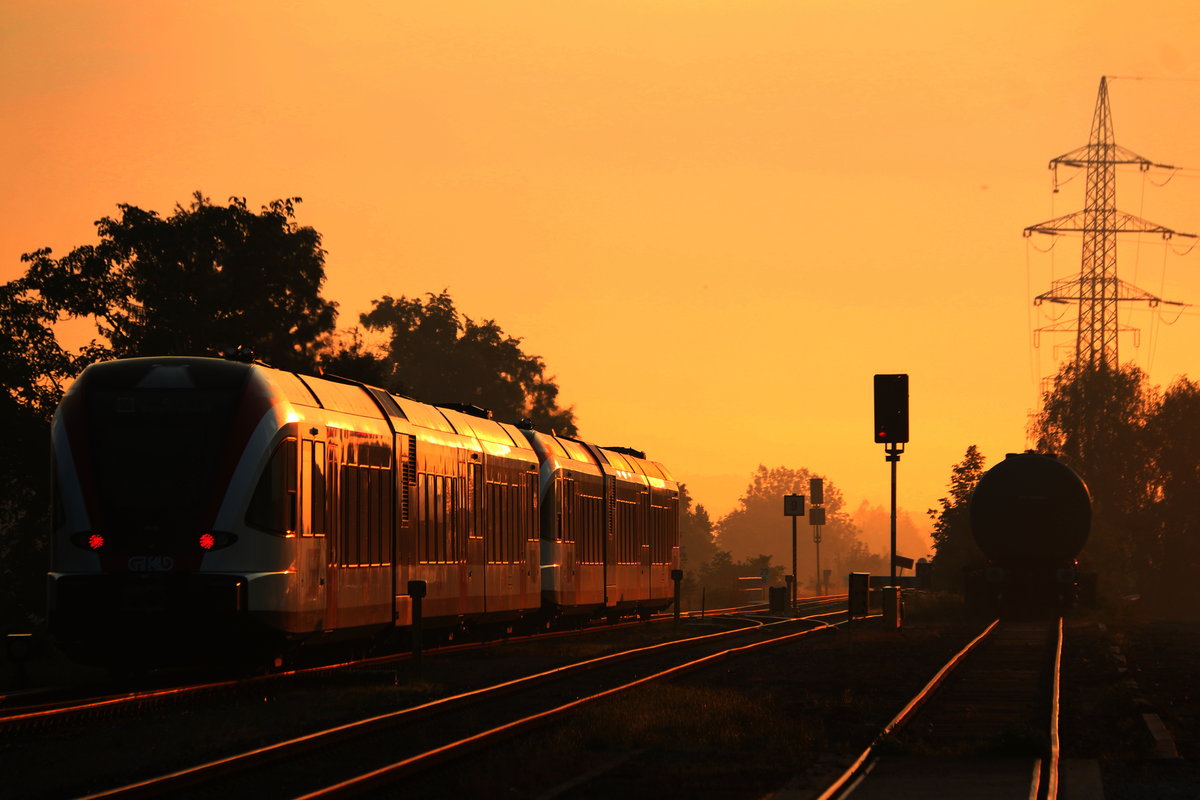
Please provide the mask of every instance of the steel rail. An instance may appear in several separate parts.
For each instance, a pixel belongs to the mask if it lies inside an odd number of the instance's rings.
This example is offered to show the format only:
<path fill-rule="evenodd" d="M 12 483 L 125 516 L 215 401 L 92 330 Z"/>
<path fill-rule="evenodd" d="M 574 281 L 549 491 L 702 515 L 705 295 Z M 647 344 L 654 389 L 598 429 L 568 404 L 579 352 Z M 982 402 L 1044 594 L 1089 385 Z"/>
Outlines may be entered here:
<path fill-rule="evenodd" d="M 525 717 L 520 718 L 410 757 L 394 763 L 301 796 L 295 800 L 330 800 L 334 798 L 352 797 L 384 786 L 398 779 L 541 725 L 546 724 L 586 704 L 609 697 L 636 687 L 694 670 L 714 661 L 734 654 L 776 645 L 793 639 L 837 627 L 838 623 L 774 637 L 768 640 L 731 648 L 693 660 Z"/>
<path fill-rule="evenodd" d="M 868 746 L 836 780 L 819 795 L 818 800 L 832 800 L 843 796 L 843 792 L 853 788 L 861 777 L 860 773 L 881 742 L 895 730 L 906 722 L 915 712 L 942 683 L 951 672 L 992 633 L 999 623 L 997 618 L 991 622 L 984 631 L 976 637 L 946 663 L 934 676 L 904 707 L 882 730 Z"/>
<path fill-rule="evenodd" d="M 1059 726 L 1061 669 L 1064 633 L 1063 618 L 1058 619 L 1052 679 L 1050 715 L 1049 724 L 1049 750 L 1045 765 L 1045 777 L 1046 793 L 1043 800 L 1056 800 L 1058 793 L 1060 746 Z"/>
<path fill-rule="evenodd" d="M 758 621 L 755 625 L 659 643 L 601 656 L 427 702 L 422 704 L 366 718 L 221 758 L 169 773 L 85 796 L 82 800 L 112 800 L 161 795 L 175 788 L 201 783 L 252 766 L 295 755 L 322 746 L 354 738 L 397 722 L 415 720 L 474 702 L 487 695 L 497 696 L 528 686 L 533 686 L 609 663 L 614 663 L 656 650 L 680 647 L 710 639 L 743 634 L 750 630 L 770 628 L 799 621 L 815 621 L 820 626 L 800 633 L 805 633 L 835 627 L 815 618 L 847 613 L 840 609 L 797 618 L 766 622 Z"/>

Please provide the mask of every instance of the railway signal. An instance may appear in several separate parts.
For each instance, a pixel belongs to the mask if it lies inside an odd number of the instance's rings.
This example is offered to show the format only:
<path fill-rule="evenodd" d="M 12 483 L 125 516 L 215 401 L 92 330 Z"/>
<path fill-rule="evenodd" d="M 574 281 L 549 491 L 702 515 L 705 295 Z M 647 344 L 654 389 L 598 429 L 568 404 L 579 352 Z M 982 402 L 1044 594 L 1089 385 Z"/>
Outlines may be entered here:
<path fill-rule="evenodd" d="M 897 465 L 909 437 L 909 398 L 907 374 L 875 374 L 874 379 L 874 442 L 885 444 L 885 460 L 891 463 L 890 571 L 891 585 L 884 591 L 884 615 L 888 624 L 900 627 L 899 590 L 896 585 L 896 530 L 897 512 L 896 503 Z"/>
<path fill-rule="evenodd" d="M 909 437 L 908 422 L 908 374 L 875 374 L 874 379 L 874 439 L 876 443 L 897 444 L 907 442 Z"/>

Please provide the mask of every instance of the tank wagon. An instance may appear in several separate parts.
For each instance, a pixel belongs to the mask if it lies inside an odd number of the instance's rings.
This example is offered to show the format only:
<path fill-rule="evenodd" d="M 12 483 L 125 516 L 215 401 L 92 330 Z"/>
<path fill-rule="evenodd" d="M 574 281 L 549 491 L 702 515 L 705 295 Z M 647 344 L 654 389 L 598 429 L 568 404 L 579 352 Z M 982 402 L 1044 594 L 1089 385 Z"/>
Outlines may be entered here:
<path fill-rule="evenodd" d="M 967 575 L 968 603 L 983 611 L 1013 615 L 1035 615 L 1062 611 L 1075 601 L 1077 582 L 1075 559 L 1087 541 L 1091 519 L 1091 498 L 1085 483 L 1071 468 L 1049 455 L 1032 452 L 1010 455 L 987 471 L 977 484 L 970 501 L 969 514 L 973 536 L 988 561 L 985 567 Z"/>
<path fill-rule="evenodd" d="M 53 421 L 54 499 L 52 565 L 47 581 L 50 628 L 67 653 L 84 662 L 152 661 L 202 653 L 272 656 L 304 643 L 402 635 L 413 622 L 408 581 L 426 581 L 421 617 L 428 628 L 548 621 L 557 616 L 644 615 L 671 605 L 671 571 L 678 567 L 678 485 L 664 466 L 626 448 L 610 448 L 492 420 L 478 409 L 429 405 L 354 381 L 303 375 L 262 365 L 208 358 L 160 357 L 119 360 L 88 366 L 64 396 Z"/>

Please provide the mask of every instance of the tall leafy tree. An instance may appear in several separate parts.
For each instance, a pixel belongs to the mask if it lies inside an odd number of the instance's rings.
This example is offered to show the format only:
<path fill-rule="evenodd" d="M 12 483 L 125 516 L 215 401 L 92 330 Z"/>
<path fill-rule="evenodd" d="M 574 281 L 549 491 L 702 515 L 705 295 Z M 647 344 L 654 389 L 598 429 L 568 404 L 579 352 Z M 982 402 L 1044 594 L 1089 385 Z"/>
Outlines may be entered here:
<path fill-rule="evenodd" d="M 713 524 L 705 507 L 701 504 L 695 503 L 688 490 L 686 484 L 680 484 L 680 511 L 679 532 L 681 555 L 681 566 L 686 573 L 696 573 L 717 553 Z"/>
<path fill-rule="evenodd" d="M 1143 555 L 1152 561 L 1147 570 L 1154 577 L 1142 587 L 1154 600 L 1180 608 L 1196 609 L 1200 603 L 1200 583 L 1194 579 L 1200 564 L 1200 481 L 1200 384 L 1181 377 L 1164 392 L 1160 405 L 1146 428 L 1155 456 L 1157 482 L 1152 513 L 1144 525 L 1152 531 L 1153 539 Z"/>
<path fill-rule="evenodd" d="M 680 567 L 685 572 L 681 592 L 691 606 L 695 606 L 699 604 L 697 595 L 700 575 L 717 554 L 713 524 L 707 511 L 702 504 L 695 503 L 684 483 L 680 485 L 679 527 Z"/>
<path fill-rule="evenodd" d="M 489 409 L 501 420 L 530 419 L 537 428 L 575 436 L 574 410 L 557 406 L 559 388 L 552 377 L 546 376 L 543 359 L 523 352 L 520 339 L 507 335 L 494 320 L 475 321 L 459 313 L 447 291 L 421 298 L 386 296 L 373 302 L 373 309 L 361 316 L 361 323 L 370 330 L 385 334 L 381 374 L 386 389 L 429 402 L 465 402 Z M 341 369 L 347 356 L 363 359 L 370 349 L 352 346 L 332 355 L 329 366 L 333 370 Z M 365 360 L 359 368 L 370 367 Z"/>
<path fill-rule="evenodd" d="M 38 293 L 50 311 L 63 316 L 93 318 L 106 345 L 96 354 L 117 357 L 149 355 L 207 355 L 238 346 L 250 347 L 257 357 L 283 368 L 309 368 L 313 362 L 312 348 L 319 336 L 333 330 L 337 306 L 321 297 L 325 255 L 318 232 L 295 221 L 296 198 L 275 200 L 254 213 L 243 198 L 231 198 L 227 206 L 216 205 L 197 191 L 188 207 L 179 206 L 167 217 L 127 204 L 118 205 L 119 214 L 96 221 L 99 243 L 77 247 L 57 260 L 48 248 L 25 254 L 27 285 Z"/>
<path fill-rule="evenodd" d="M 972 534 L 969 515 L 969 500 L 984 471 L 985 459 L 973 443 L 966 450 L 963 460 L 952 468 L 947 495 L 939 499 L 939 508 L 927 511 L 933 522 L 932 536 L 936 553 L 934 559 L 934 581 L 939 588 L 961 592 L 963 588 L 962 578 L 964 567 L 982 565 L 984 558 Z"/>
<path fill-rule="evenodd" d="M 52 327 L 57 316 L 23 279 L 0 285 L 0 424 L 6 433 L 0 440 L 0 629 L 25 629 L 41 614 L 50 502 L 49 420 L 61 395 L 60 383 L 76 371 L 78 360 L 59 346 Z"/>
<path fill-rule="evenodd" d="M 1135 591 L 1152 579 L 1153 526 L 1149 524 L 1157 489 L 1154 447 L 1148 426 L 1158 410 L 1159 396 L 1140 369 L 1132 365 L 1115 368 L 1068 364 L 1057 374 L 1052 388 L 1044 396 L 1042 410 L 1032 425 L 1039 451 L 1054 453 L 1081 475 L 1090 489 L 1093 500 L 1093 525 L 1080 561 L 1103 576 L 1101 584 L 1116 592 Z"/>

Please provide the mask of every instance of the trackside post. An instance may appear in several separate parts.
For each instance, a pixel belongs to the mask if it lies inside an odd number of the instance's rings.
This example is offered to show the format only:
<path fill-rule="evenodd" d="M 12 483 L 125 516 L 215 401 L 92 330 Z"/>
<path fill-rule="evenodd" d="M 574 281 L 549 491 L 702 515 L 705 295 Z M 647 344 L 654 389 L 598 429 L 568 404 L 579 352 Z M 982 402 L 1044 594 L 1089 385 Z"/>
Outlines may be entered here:
<path fill-rule="evenodd" d="M 412 600 L 412 653 L 414 669 L 419 678 L 421 671 L 422 642 L 423 634 L 422 601 L 427 593 L 427 585 L 425 580 L 409 580 L 407 586 L 407 592 Z"/>
<path fill-rule="evenodd" d="M 680 618 L 681 584 L 684 574 L 682 569 L 672 569 L 671 576 L 674 586 L 674 619 L 677 623 Z"/>

